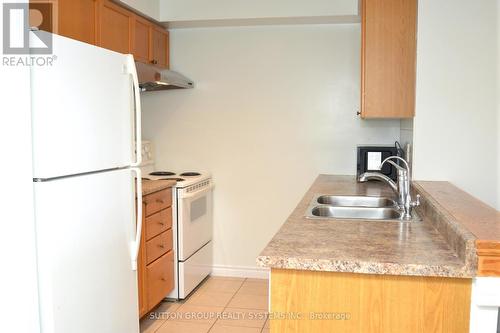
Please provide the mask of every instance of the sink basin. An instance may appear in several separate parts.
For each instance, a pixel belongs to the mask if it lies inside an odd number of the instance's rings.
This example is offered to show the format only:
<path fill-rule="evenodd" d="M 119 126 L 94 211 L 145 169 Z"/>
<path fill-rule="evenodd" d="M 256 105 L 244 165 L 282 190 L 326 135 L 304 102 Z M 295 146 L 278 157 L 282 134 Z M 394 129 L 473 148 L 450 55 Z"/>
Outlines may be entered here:
<path fill-rule="evenodd" d="M 319 205 L 311 208 L 309 217 L 337 218 L 338 219 L 359 219 L 382 220 L 394 220 L 402 218 L 402 212 L 398 209 L 387 207 L 341 207 L 329 205 Z"/>
<path fill-rule="evenodd" d="M 330 195 L 322 195 L 317 198 L 317 203 L 335 206 L 348 207 L 396 207 L 397 205 L 395 201 L 389 198 L 385 197 L 361 196 Z"/>
<path fill-rule="evenodd" d="M 392 221 L 406 222 L 411 221 L 421 221 L 414 210 L 410 219 L 402 219 L 403 211 L 398 206 L 395 200 L 388 197 L 367 196 L 345 195 L 332 195 L 318 194 L 313 197 L 305 215 L 306 218 L 317 219 L 338 219 L 347 220 L 351 219 L 355 220 Z"/>

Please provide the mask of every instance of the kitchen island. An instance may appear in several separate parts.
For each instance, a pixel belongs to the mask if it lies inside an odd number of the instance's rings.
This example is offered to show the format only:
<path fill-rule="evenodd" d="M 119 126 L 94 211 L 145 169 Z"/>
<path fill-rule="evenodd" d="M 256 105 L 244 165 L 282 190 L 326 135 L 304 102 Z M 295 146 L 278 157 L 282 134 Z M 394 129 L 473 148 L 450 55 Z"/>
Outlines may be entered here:
<path fill-rule="evenodd" d="M 271 332 L 469 332 L 469 325 L 472 279 L 477 273 L 476 236 L 442 204 L 437 194 L 455 187 L 442 181 L 440 190 L 436 191 L 435 182 L 413 182 L 413 194 L 421 194 L 421 205 L 415 210 L 421 220 L 412 222 L 334 219 L 325 218 L 317 219 L 306 218 L 305 213 L 313 197 L 318 194 L 385 196 L 394 197 L 391 188 L 380 182 L 357 183 L 354 176 L 342 176 L 320 175 L 284 224 L 257 259 L 258 265 L 271 268 Z"/>

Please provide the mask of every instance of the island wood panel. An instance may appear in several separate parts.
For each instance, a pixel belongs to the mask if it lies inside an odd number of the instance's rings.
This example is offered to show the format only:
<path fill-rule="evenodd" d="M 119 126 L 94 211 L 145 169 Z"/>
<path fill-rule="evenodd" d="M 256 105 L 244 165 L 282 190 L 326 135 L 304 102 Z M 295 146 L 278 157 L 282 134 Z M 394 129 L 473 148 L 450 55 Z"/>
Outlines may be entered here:
<path fill-rule="evenodd" d="M 409 118 L 414 116 L 415 102 L 416 68 L 416 38 L 417 16 L 417 0 L 363 0 L 361 5 L 362 17 L 362 36 L 361 87 L 361 118 Z"/>
<path fill-rule="evenodd" d="M 496 241 L 481 240 L 477 240 L 476 245 L 478 260 L 477 276 L 500 277 L 500 242 Z"/>
<path fill-rule="evenodd" d="M 290 332 L 313 333 L 341 332 L 346 333 L 384 333 L 388 332 L 423 333 L 433 332 L 438 333 L 469 333 L 469 322 L 471 287 L 471 279 L 399 276 L 344 273 L 271 269 L 271 316 L 285 313 L 292 314 L 303 313 L 303 319 L 271 320 L 271 332 L 276 333 Z M 350 313 L 349 320 L 309 320 L 310 313 Z"/>

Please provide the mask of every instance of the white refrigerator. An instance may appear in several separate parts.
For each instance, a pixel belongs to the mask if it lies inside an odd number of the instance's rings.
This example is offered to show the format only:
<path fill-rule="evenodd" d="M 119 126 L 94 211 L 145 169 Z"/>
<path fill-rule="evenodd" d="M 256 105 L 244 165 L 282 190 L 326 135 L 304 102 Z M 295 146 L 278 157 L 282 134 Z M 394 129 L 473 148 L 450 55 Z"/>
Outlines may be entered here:
<path fill-rule="evenodd" d="M 40 319 L 41 333 L 86 333 L 90 332 L 111 333 L 139 333 L 138 309 L 137 258 L 141 229 L 142 206 L 140 172 L 135 167 L 140 164 L 140 100 L 137 76 L 132 56 L 117 53 L 53 34 L 53 66 L 32 66 L 31 71 L 32 126 L 35 222 Z"/>

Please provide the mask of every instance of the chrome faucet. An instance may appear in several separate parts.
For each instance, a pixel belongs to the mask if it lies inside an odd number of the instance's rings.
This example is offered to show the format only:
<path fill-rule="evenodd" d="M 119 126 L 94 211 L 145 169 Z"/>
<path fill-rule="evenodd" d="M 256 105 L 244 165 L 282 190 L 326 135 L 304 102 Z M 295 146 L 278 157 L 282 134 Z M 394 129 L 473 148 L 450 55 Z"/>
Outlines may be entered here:
<path fill-rule="evenodd" d="M 397 169 L 397 183 L 382 173 L 376 172 L 366 172 L 360 175 L 358 181 L 361 182 L 365 182 L 372 179 L 380 180 L 386 182 L 398 196 L 398 202 L 399 208 L 403 210 L 403 214 L 402 218 L 407 220 L 411 218 L 411 212 L 413 208 L 420 205 L 420 195 L 417 194 L 416 201 L 412 201 L 410 190 L 411 183 L 410 178 L 410 169 L 408 163 L 402 158 L 398 156 L 390 156 L 383 160 L 380 166 L 380 170 L 385 163 L 389 163 Z M 404 165 L 404 168 L 393 161 L 394 159 L 402 161 Z"/>

